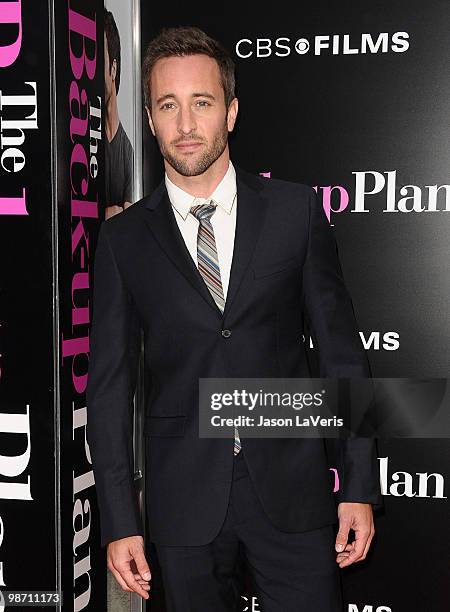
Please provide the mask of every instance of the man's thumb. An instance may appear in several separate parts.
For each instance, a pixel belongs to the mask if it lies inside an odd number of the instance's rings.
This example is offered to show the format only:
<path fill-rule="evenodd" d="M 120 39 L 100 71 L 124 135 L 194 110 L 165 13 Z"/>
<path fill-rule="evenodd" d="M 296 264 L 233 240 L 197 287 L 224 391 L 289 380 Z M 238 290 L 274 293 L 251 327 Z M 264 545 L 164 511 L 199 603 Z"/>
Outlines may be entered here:
<path fill-rule="evenodd" d="M 151 573 L 144 554 L 142 551 L 134 551 L 134 558 L 136 565 L 136 567 L 143 580 L 150 580 L 151 576 Z"/>
<path fill-rule="evenodd" d="M 347 544 L 349 532 L 349 525 L 341 522 L 336 538 L 335 549 L 338 552 L 342 552 Z"/>

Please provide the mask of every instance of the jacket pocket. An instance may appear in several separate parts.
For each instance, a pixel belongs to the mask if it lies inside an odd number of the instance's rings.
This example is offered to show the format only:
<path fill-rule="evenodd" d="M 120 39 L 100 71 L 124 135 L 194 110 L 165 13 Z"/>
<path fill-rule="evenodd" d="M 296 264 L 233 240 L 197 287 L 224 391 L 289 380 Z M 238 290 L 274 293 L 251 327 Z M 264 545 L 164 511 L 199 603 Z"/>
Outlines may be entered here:
<path fill-rule="evenodd" d="M 255 266 L 253 269 L 254 278 L 259 278 L 274 274 L 297 267 L 301 265 L 297 257 L 292 257 L 275 262 L 261 266 Z"/>
<path fill-rule="evenodd" d="M 150 415 L 145 418 L 143 434 L 147 436 L 158 436 L 169 437 L 184 436 L 186 423 L 186 415 L 166 416 L 156 416 Z"/>

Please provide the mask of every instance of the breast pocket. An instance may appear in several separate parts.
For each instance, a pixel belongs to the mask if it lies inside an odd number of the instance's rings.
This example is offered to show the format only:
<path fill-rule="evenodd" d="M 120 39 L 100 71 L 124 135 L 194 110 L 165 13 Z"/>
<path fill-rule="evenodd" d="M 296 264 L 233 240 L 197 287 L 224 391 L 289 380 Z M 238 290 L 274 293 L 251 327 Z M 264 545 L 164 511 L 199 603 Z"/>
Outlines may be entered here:
<path fill-rule="evenodd" d="M 301 265 L 297 257 L 290 257 L 269 264 L 254 266 L 253 269 L 253 274 L 255 279 L 273 275 L 293 269 L 301 266 Z"/>

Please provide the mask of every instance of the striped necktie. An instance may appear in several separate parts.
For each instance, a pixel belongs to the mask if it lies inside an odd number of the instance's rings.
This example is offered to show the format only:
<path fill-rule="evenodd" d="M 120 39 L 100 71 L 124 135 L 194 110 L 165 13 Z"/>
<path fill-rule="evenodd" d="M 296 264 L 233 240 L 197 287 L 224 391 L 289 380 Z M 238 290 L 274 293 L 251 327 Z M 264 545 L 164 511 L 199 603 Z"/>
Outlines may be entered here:
<path fill-rule="evenodd" d="M 213 227 L 210 220 L 216 209 L 216 204 L 211 200 L 204 204 L 195 205 L 190 208 L 190 212 L 199 222 L 197 238 L 197 253 L 198 269 L 215 302 L 222 314 L 224 310 L 225 302 L 215 239 Z M 237 429 L 235 427 L 234 436 L 234 454 L 237 455 L 241 449 L 241 443 Z"/>

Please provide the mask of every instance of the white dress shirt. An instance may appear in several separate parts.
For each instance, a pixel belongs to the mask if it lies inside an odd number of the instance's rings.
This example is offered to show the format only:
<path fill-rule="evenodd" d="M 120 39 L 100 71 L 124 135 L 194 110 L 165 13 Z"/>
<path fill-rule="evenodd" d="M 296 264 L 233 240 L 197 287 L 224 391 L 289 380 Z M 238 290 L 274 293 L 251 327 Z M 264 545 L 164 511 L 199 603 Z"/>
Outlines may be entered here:
<path fill-rule="evenodd" d="M 210 220 L 213 227 L 217 250 L 224 297 L 226 299 L 233 253 L 236 222 L 237 196 L 236 175 L 234 167 L 230 160 L 227 172 L 212 194 L 207 198 L 197 198 L 176 186 L 165 173 L 165 182 L 177 223 L 189 252 L 198 268 L 197 253 L 197 238 L 199 222 L 190 212 L 191 205 L 204 204 L 212 199 L 217 205 L 216 209 Z"/>

